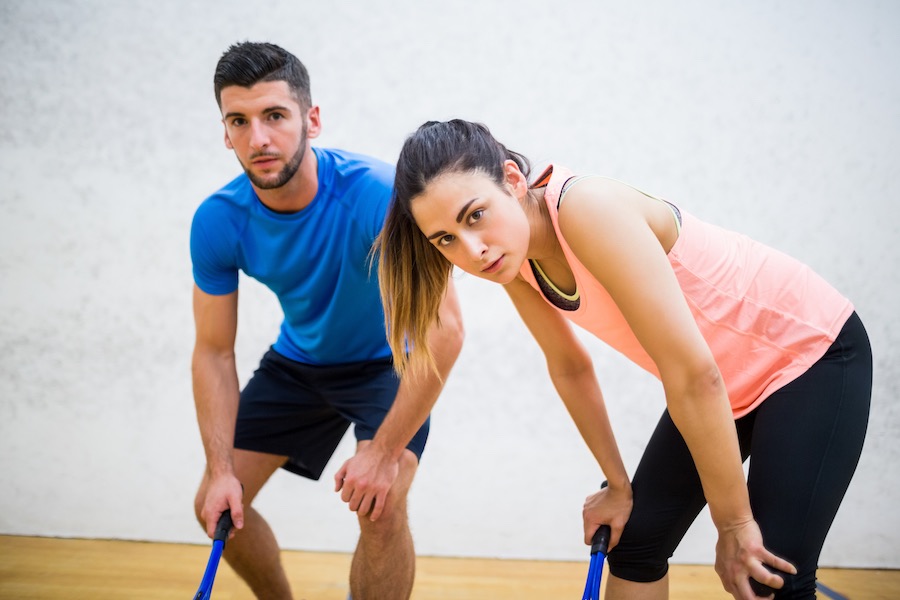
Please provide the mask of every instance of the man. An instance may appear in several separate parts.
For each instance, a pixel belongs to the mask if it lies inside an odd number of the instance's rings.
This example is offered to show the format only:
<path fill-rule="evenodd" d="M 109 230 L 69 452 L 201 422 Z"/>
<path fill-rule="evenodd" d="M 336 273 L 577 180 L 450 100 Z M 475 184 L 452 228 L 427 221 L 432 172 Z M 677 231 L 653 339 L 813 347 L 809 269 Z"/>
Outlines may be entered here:
<path fill-rule="evenodd" d="M 393 167 L 367 156 L 310 146 L 321 130 L 319 107 L 312 104 L 307 70 L 295 56 L 272 44 L 242 42 L 231 47 L 221 56 L 214 78 L 215 93 L 223 118 L 226 148 L 232 149 L 245 172 L 204 201 L 196 212 L 191 231 L 196 339 L 192 365 L 195 404 L 208 465 L 195 500 L 196 515 L 211 537 L 221 513 L 230 508 L 237 534 L 228 542 L 224 558 L 261 599 L 292 598 L 273 533 L 251 502 L 278 467 L 317 480 L 351 422 L 358 440 L 356 454 L 338 471 L 336 488 L 358 517 L 361 533 L 351 566 L 350 587 L 355 600 L 409 598 L 414 578 L 414 550 L 407 519 L 406 500 L 428 433 L 428 415 L 461 348 L 462 331 L 457 300 L 452 290 L 442 302 L 442 325 L 430 332 L 429 345 L 437 354 L 437 371 L 399 381 L 393 369 L 385 333 L 377 280 L 369 259 L 371 246 L 382 227 L 393 184 Z M 239 270 L 265 284 L 276 293 L 285 314 L 280 335 L 243 391 L 239 391 L 235 362 Z"/>

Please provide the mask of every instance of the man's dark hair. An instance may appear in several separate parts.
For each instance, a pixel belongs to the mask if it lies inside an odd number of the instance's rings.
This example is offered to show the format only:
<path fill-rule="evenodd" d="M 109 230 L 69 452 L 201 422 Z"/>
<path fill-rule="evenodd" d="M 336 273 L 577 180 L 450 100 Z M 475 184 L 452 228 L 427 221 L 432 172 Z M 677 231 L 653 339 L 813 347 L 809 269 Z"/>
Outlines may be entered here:
<path fill-rule="evenodd" d="M 231 46 L 218 61 L 214 76 L 214 90 L 217 103 L 221 108 L 221 93 L 223 88 L 234 85 L 249 88 L 260 82 L 285 81 L 299 104 L 305 109 L 312 106 L 309 75 L 304 65 L 296 56 L 274 44 L 254 42 L 241 42 Z"/>

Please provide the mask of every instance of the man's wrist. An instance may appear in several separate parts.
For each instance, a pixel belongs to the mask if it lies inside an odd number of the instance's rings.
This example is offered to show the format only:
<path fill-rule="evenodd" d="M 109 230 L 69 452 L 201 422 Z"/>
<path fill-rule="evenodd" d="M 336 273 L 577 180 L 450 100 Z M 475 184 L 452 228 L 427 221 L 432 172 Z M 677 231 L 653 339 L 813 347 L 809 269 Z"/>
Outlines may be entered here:
<path fill-rule="evenodd" d="M 383 436 L 379 437 L 377 434 L 370 444 L 370 450 L 378 453 L 389 458 L 391 461 L 398 461 L 405 449 L 405 445 L 401 445 L 396 443 L 391 443 L 383 439 Z"/>

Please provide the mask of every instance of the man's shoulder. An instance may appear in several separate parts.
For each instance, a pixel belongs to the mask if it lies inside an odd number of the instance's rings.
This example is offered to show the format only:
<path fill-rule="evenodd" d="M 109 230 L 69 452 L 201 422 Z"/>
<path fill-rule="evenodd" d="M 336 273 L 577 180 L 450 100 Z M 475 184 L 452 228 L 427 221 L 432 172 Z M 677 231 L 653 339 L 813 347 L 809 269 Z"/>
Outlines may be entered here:
<path fill-rule="evenodd" d="M 255 200 L 255 193 L 247 175 L 242 173 L 205 198 L 198 207 L 196 213 L 206 215 L 239 212 L 246 210 Z"/>
<path fill-rule="evenodd" d="M 247 225 L 255 197 L 255 193 L 246 175 L 242 173 L 203 200 L 195 211 L 192 222 L 192 229 L 206 231 L 207 235 L 220 240 L 238 235 Z"/>
<path fill-rule="evenodd" d="M 394 178 L 394 166 L 382 160 L 372 156 L 347 150 L 332 148 L 316 148 L 315 149 L 321 168 L 320 177 L 338 184 L 352 182 L 364 179 L 392 187 Z"/>
<path fill-rule="evenodd" d="M 208 196 L 204 201 L 213 201 L 226 202 L 237 205 L 248 203 L 255 198 L 255 193 L 249 179 L 245 173 L 241 173 L 217 190 Z"/>

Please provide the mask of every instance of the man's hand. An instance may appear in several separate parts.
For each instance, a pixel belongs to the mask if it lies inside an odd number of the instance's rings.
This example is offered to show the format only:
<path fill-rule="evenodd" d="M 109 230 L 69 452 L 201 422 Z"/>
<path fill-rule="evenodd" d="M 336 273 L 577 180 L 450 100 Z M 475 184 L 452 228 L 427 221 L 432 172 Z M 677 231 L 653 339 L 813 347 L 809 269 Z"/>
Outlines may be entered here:
<path fill-rule="evenodd" d="M 210 477 L 209 484 L 201 515 L 206 524 L 206 530 L 209 537 L 213 538 L 218 521 L 224 511 L 230 509 L 233 523 L 233 527 L 229 535 L 229 540 L 234 534 L 236 529 L 242 529 L 244 522 L 243 507 L 242 503 L 243 489 L 237 478 L 233 475 L 222 475 Z"/>
<path fill-rule="evenodd" d="M 394 483 L 399 473 L 399 459 L 392 458 L 388 452 L 368 441 L 361 442 L 355 456 L 347 460 L 335 476 L 335 492 L 341 491 L 341 500 L 348 503 L 350 509 L 361 515 L 368 515 L 371 521 L 377 520 L 381 515 L 385 507 L 387 494 Z"/>

